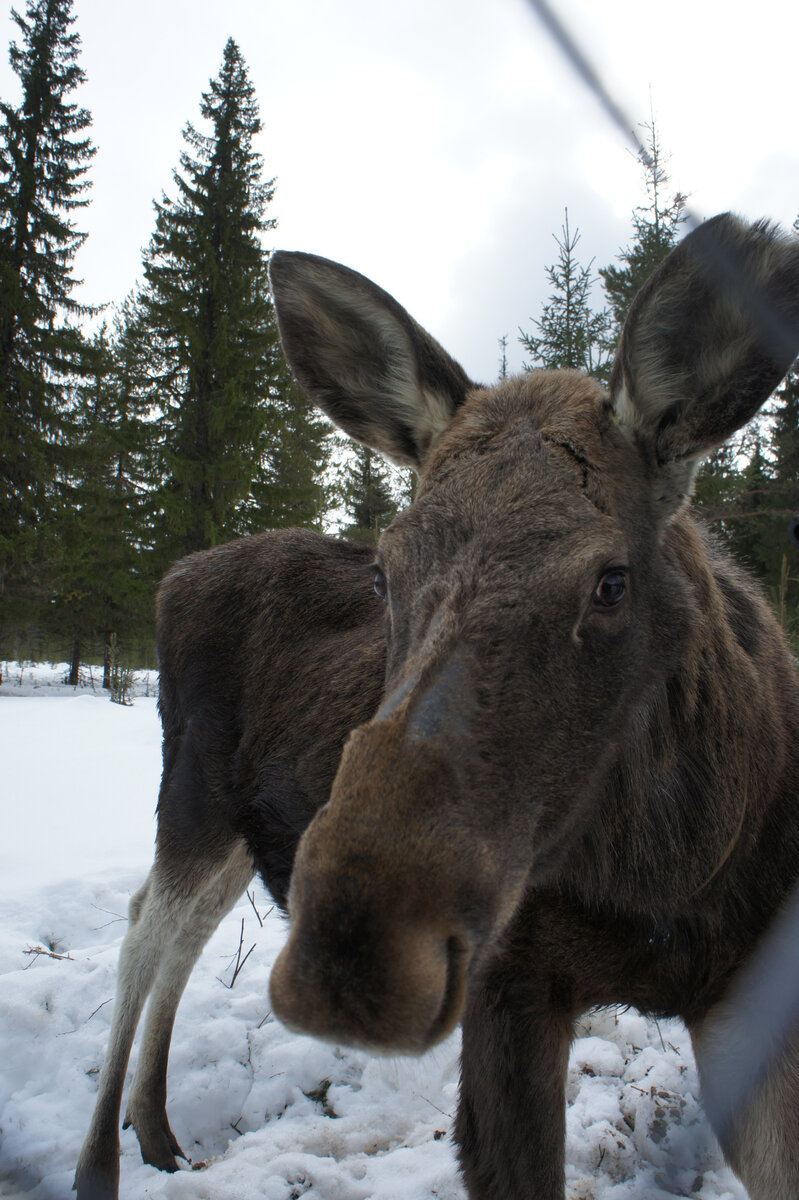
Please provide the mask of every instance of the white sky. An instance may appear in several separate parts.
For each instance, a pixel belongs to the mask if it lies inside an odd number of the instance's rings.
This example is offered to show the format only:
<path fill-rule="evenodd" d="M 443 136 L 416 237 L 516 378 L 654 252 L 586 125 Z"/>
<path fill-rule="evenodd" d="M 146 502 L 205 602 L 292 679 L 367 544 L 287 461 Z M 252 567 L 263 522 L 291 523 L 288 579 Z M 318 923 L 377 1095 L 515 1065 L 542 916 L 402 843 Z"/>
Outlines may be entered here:
<path fill-rule="evenodd" d="M 75 262 L 88 300 L 120 302 L 140 275 L 140 254 L 154 228 L 153 199 L 172 186 L 186 120 L 198 123 L 200 94 L 219 70 L 226 37 L 235 37 L 251 71 L 265 127 L 259 143 L 267 175 L 277 177 L 274 246 L 319 253 L 354 266 L 394 294 L 482 382 L 495 377 L 498 367 L 498 338 L 507 333 L 511 368 L 522 365 L 517 326 L 529 327 L 546 294 L 545 266 L 552 262 L 565 204 L 582 234 L 583 259 L 606 265 L 629 238 L 629 213 L 642 198 L 639 168 L 591 96 L 563 62 L 524 0 L 82 0 L 74 0 L 88 81 L 78 97 L 94 116 L 93 205 L 78 218 L 91 237 Z M 789 225 L 799 211 L 799 139 L 796 128 L 799 7 L 795 0 L 763 0 L 745 6 L 738 0 L 552 0 L 633 121 L 648 120 L 652 101 L 675 187 L 691 194 L 691 207 L 706 216 L 730 207 L 752 218 L 766 215 Z M 16 82 L 5 61 L 0 68 L 0 97 L 16 100 Z"/>

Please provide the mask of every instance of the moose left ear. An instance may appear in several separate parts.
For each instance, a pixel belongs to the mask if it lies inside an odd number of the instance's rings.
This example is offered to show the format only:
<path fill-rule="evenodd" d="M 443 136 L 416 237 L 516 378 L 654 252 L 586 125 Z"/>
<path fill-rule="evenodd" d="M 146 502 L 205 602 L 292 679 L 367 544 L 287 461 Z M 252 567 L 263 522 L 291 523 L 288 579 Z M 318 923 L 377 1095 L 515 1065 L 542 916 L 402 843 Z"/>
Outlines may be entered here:
<path fill-rule="evenodd" d="M 611 401 L 619 422 L 636 441 L 652 469 L 664 518 L 672 515 L 690 495 L 699 462 L 752 417 L 773 392 L 799 352 L 799 238 L 783 234 L 765 221 L 750 226 L 728 213 L 702 224 L 673 250 L 638 293 L 624 327 L 611 378 Z"/>

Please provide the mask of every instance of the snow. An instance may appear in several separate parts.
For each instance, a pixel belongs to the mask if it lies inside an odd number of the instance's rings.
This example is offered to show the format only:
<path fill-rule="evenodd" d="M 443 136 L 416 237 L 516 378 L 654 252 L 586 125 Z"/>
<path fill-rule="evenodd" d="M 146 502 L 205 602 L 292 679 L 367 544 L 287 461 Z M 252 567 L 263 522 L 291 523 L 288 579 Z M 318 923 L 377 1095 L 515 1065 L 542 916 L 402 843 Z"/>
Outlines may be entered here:
<path fill-rule="evenodd" d="M 0 748 L 4 834 L 0 849 L 0 1197 L 68 1200 L 78 1153 L 92 1110 L 112 1012 L 118 949 L 125 931 L 127 903 L 150 866 L 160 762 L 160 734 L 152 681 L 140 678 L 133 707 L 115 706 L 88 677 L 78 690 L 63 686 L 64 668 L 31 667 L 4 666 L 0 695 Z M 465 1200 L 450 1134 L 457 1101 L 459 1034 L 420 1059 L 378 1058 L 291 1034 L 270 1016 L 267 991 L 270 967 L 285 937 L 285 923 L 257 883 L 222 923 L 194 971 L 178 1013 L 170 1056 L 168 1109 L 173 1130 L 193 1165 L 167 1176 L 142 1163 L 133 1130 L 122 1132 L 120 1200 L 238 1200 L 251 1195 L 273 1200 Z M 570 1200 L 652 1200 L 676 1194 L 707 1200 L 746 1200 L 746 1192 L 726 1166 L 702 1115 L 695 1066 L 687 1033 L 678 1022 L 650 1022 L 633 1011 L 604 1010 L 583 1019 L 573 1045 L 567 1093 L 567 1195 Z M 243 948 L 256 947 L 229 988 L 243 923 Z"/>

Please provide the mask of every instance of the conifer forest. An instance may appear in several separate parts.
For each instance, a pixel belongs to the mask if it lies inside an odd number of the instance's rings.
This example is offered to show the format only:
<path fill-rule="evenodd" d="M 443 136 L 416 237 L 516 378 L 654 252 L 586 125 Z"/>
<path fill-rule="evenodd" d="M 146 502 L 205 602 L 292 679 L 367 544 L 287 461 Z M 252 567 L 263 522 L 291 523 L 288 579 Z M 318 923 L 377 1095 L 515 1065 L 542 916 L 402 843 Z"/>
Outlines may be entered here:
<path fill-rule="evenodd" d="M 253 144 L 261 128 L 258 103 L 244 57 L 232 37 L 222 48 L 220 67 L 183 129 L 183 151 L 163 194 L 155 200 L 153 226 L 136 289 L 98 311 L 76 300 L 75 256 L 88 236 L 82 229 L 91 191 L 92 117 L 81 104 L 81 42 L 72 0 L 27 0 L 8 53 L 21 92 L 17 104 L 0 100 L 0 659 L 68 661 L 75 683 L 81 663 L 154 667 L 153 602 L 158 580 L 183 555 L 266 529 L 294 524 L 372 541 L 412 495 L 413 481 L 366 448 L 345 447 L 294 383 L 280 348 L 266 274 L 276 221 L 273 210 L 277 184 Z M 540 264 L 550 295 L 538 314 L 518 314 L 525 369 L 576 367 L 605 381 L 623 319 L 640 285 L 684 233 L 686 198 L 672 189 L 655 120 L 643 127 L 648 154 L 640 163 L 641 201 L 631 215 L 629 240 L 611 263 L 597 267 L 564 196 L 563 226 L 553 234 L 553 262 Z M 799 364 L 771 400 L 769 411 L 701 468 L 694 503 L 714 533 L 759 577 L 791 637 L 799 636 L 799 557 L 793 520 L 799 516 Z M 498 374 L 504 374 L 506 338 L 501 329 Z"/>

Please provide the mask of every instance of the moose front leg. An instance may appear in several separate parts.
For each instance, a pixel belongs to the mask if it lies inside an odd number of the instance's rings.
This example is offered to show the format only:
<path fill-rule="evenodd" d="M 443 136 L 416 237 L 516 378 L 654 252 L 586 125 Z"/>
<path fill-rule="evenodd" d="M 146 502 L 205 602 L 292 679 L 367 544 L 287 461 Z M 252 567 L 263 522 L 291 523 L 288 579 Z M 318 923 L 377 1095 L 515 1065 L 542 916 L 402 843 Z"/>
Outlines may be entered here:
<path fill-rule="evenodd" d="M 518 955 L 507 948 L 494 957 L 471 986 L 464 1016 L 460 1103 L 455 1126 L 455 1138 L 470 1200 L 561 1200 L 564 1194 L 565 1114 L 565 1085 L 573 1022 L 563 1005 L 557 1002 L 552 979 L 520 971 Z"/>
<path fill-rule="evenodd" d="M 178 1170 L 177 1157 L 186 1158 L 170 1127 L 166 1111 L 167 1064 L 172 1031 L 178 1005 L 193 968 L 209 938 L 245 890 L 253 874 L 252 861 L 244 842 L 237 842 L 223 865 L 211 879 L 177 926 L 169 955 L 163 964 L 153 987 L 142 1047 L 123 1127 L 133 1126 L 138 1136 L 143 1160 L 161 1170 L 172 1172 Z"/>

